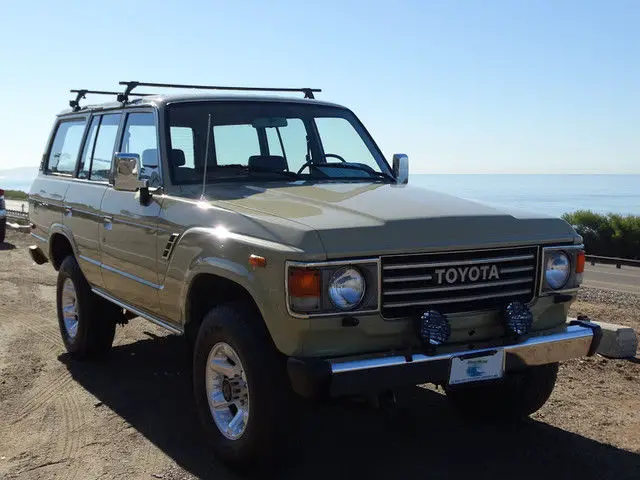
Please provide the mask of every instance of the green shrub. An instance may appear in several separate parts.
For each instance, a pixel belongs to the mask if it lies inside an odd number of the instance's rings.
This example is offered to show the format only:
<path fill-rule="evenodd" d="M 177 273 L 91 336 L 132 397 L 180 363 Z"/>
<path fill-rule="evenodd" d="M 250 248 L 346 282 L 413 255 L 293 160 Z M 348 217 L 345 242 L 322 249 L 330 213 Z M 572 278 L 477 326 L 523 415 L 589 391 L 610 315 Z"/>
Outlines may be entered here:
<path fill-rule="evenodd" d="M 572 213 L 564 214 L 562 218 L 574 227 L 577 232 L 583 237 L 587 254 L 634 259 L 640 259 L 640 216 L 611 214 L 604 215 L 585 210 L 580 210 Z"/>
<path fill-rule="evenodd" d="M 18 200 L 25 200 L 25 202 L 28 198 L 28 194 L 22 191 L 18 190 L 4 190 L 4 195 L 5 199 Z"/>

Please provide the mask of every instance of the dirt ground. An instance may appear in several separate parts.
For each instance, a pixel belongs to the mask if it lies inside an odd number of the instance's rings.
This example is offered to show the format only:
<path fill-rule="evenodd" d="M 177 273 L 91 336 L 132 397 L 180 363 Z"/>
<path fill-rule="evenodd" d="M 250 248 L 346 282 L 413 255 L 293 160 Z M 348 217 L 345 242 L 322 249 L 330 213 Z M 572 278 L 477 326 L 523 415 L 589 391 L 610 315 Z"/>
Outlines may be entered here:
<path fill-rule="evenodd" d="M 25 248 L 30 241 L 27 235 L 9 233 L 6 244 L 0 245 L 0 479 L 215 478 L 221 480 L 235 478 L 205 447 L 193 410 L 186 356 L 182 340 L 138 319 L 117 330 L 113 354 L 104 362 L 83 364 L 68 359 L 59 336 L 55 312 L 55 273 L 49 264 L 39 267 L 31 262 Z M 476 478 L 640 479 L 640 360 L 609 360 L 599 356 L 564 363 L 557 386 L 548 404 L 527 423 L 516 426 L 490 426 L 465 423 L 454 414 L 441 392 L 417 387 L 400 398 L 398 409 L 390 413 L 342 405 L 316 404 L 303 408 L 298 449 L 292 452 L 286 465 L 277 474 L 277 478 L 460 478 L 472 475 Z M 640 328 L 640 312 L 614 300 L 612 306 L 580 300 L 574 310 L 603 316 Z"/>

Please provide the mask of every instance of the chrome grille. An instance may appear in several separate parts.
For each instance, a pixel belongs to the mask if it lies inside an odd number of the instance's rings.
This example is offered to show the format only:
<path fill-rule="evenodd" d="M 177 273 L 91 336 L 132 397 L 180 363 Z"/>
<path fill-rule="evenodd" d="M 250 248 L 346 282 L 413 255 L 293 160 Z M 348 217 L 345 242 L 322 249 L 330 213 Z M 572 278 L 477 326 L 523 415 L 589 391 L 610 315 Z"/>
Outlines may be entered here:
<path fill-rule="evenodd" d="M 383 303 L 382 310 L 384 318 L 402 318 L 416 315 L 431 307 L 444 313 L 484 310 L 500 308 L 509 301 L 517 301 L 529 302 L 534 296 L 537 274 L 538 247 L 410 255 L 382 257 L 382 285 Z"/>

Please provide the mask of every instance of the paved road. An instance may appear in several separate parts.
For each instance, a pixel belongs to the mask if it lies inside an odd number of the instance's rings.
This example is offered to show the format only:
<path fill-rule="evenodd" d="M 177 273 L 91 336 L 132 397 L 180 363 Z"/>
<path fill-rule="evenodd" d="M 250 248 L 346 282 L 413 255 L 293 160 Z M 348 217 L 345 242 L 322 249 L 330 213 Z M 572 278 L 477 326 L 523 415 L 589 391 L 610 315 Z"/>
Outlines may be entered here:
<path fill-rule="evenodd" d="M 620 270 L 613 265 L 605 265 L 599 264 L 593 265 L 587 264 L 585 269 L 584 284 L 586 286 L 622 292 L 640 294 L 640 268 L 623 266 Z"/>

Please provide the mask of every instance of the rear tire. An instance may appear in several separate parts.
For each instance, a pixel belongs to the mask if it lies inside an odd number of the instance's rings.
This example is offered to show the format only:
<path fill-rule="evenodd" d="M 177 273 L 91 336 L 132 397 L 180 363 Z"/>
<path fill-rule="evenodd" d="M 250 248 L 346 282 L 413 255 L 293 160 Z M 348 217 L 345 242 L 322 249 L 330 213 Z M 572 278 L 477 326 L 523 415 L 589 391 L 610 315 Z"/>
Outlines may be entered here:
<path fill-rule="evenodd" d="M 0 243 L 3 243 L 5 239 L 6 233 L 6 217 L 2 219 L 0 219 Z"/>
<path fill-rule="evenodd" d="M 196 408 L 207 437 L 214 452 L 224 461 L 236 469 L 247 470 L 259 465 L 266 466 L 268 461 L 281 452 L 292 417 L 292 394 L 286 371 L 285 357 L 276 350 L 265 328 L 252 317 L 260 314 L 241 304 L 232 303 L 213 308 L 205 317 L 200 327 L 194 347 L 193 366 L 193 380 Z M 237 421 L 233 427 L 229 427 L 236 417 Z"/>
<path fill-rule="evenodd" d="M 554 363 L 528 368 L 521 372 L 507 374 L 501 382 L 497 383 L 450 387 L 445 388 L 447 396 L 454 407 L 464 416 L 472 420 L 507 421 L 514 421 L 521 420 L 540 409 L 546 403 L 554 388 L 557 376 L 559 364 Z"/>
<path fill-rule="evenodd" d="M 97 358 L 105 355 L 111 348 L 115 333 L 116 320 L 122 316 L 118 307 L 92 293 L 89 285 L 81 271 L 77 262 L 73 256 L 67 256 L 63 261 L 58 272 L 57 289 L 57 309 L 60 332 L 67 351 L 75 359 Z"/>

